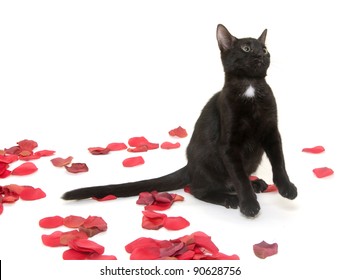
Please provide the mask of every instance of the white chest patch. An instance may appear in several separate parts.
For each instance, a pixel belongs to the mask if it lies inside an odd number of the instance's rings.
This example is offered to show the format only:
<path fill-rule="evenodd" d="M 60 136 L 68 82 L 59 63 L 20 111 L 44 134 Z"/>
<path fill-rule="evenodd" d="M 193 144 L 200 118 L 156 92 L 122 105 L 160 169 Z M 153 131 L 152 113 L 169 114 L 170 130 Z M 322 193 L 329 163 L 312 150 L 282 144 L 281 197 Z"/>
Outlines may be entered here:
<path fill-rule="evenodd" d="M 253 98 L 255 95 L 255 90 L 252 86 L 251 84 L 246 90 L 244 93 L 244 96 L 248 98 Z"/>

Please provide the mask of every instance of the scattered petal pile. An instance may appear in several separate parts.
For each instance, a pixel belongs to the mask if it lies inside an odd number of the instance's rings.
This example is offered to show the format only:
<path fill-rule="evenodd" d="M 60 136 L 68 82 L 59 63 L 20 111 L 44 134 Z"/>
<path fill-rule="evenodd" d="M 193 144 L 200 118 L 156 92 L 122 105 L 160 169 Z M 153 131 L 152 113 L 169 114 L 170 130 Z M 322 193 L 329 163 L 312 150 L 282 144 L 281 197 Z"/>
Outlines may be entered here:
<path fill-rule="evenodd" d="M 8 169 L 11 164 L 19 160 L 25 161 L 29 161 L 38 159 L 42 157 L 52 156 L 56 151 L 48 150 L 42 150 L 35 152 L 34 151 L 38 146 L 36 141 L 26 139 L 21 141 L 17 142 L 17 146 L 14 146 L 10 148 L 5 148 L 4 150 L 0 150 L 0 178 L 2 179 L 6 178 L 11 175 L 15 175 L 20 176 L 29 175 L 37 171 L 38 169 L 34 163 L 28 162 L 22 164 L 15 168 L 11 171 Z"/>
<path fill-rule="evenodd" d="M 259 258 L 264 259 L 278 253 L 278 245 L 277 243 L 269 244 L 264 241 L 260 242 L 260 243 L 253 245 L 253 250 L 255 255 Z"/>
<path fill-rule="evenodd" d="M 212 241 L 210 236 L 202 232 L 196 232 L 192 234 L 183 236 L 174 240 L 159 240 L 143 237 L 139 238 L 125 246 L 126 251 L 131 254 L 130 257 L 131 260 L 239 260 L 238 255 L 228 255 L 221 253 L 217 247 Z"/>
<path fill-rule="evenodd" d="M 167 193 L 168 192 L 159 193 L 156 191 L 152 191 L 154 192 L 141 192 L 138 199 L 136 203 L 140 205 L 146 205 L 144 210 L 150 210 L 161 211 L 166 210 L 170 208 L 174 202 L 179 201 L 183 201 L 184 197 L 180 195 Z"/>
<path fill-rule="evenodd" d="M 21 186 L 13 184 L 9 185 L 3 186 L 0 186 L 0 215 L 3 211 L 3 204 L 8 203 L 13 203 L 20 199 L 29 201 L 32 200 L 37 200 L 46 197 L 46 194 L 39 188 L 34 188 L 30 186 Z"/>
<path fill-rule="evenodd" d="M 79 216 L 70 215 L 64 218 L 57 216 L 42 218 L 39 222 L 40 227 L 48 229 L 63 226 L 73 229 L 73 230 L 64 232 L 60 231 L 56 231 L 48 235 L 44 234 L 41 238 L 44 245 L 51 247 L 67 246 L 70 248 L 63 253 L 63 260 L 97 260 L 101 259 L 112 260 L 116 260 L 116 257 L 111 255 L 103 255 L 105 248 L 95 242 L 87 239 L 99 233 L 107 230 L 107 224 L 101 217 L 95 216 L 90 216 L 86 219 Z"/>
<path fill-rule="evenodd" d="M 165 214 L 159 213 L 153 211 L 145 210 L 147 211 L 143 211 L 142 226 L 145 229 L 153 230 L 157 230 L 163 227 L 169 230 L 180 230 L 189 226 L 190 224 L 187 220 L 182 217 L 169 217 Z"/>

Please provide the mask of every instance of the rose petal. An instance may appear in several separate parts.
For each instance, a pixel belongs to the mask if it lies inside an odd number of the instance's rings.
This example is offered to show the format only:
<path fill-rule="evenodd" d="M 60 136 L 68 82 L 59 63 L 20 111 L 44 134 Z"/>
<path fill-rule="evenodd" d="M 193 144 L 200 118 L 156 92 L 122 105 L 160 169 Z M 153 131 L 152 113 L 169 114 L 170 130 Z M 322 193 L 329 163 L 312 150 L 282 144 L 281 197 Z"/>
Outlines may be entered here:
<path fill-rule="evenodd" d="M 14 155 L 11 154 L 7 155 L 0 155 L 0 162 L 8 164 L 12 163 L 18 160 L 18 155 Z"/>
<path fill-rule="evenodd" d="M 164 221 L 165 221 L 167 217 L 167 215 L 150 211 L 143 211 L 144 217 L 143 215 L 142 222 L 142 226 L 144 229 L 153 230 L 157 230 L 164 226 Z"/>
<path fill-rule="evenodd" d="M 69 242 L 68 244 L 70 248 L 75 250 L 79 252 L 103 254 L 105 249 L 104 248 L 104 247 L 93 241 L 86 239 L 74 239 L 70 241 Z"/>
<path fill-rule="evenodd" d="M 89 169 L 88 168 L 86 164 L 84 163 L 72 163 L 72 165 L 70 166 L 65 166 L 66 170 L 71 173 L 75 173 L 88 172 Z"/>
<path fill-rule="evenodd" d="M 160 258 L 160 248 L 158 247 L 143 247 L 145 248 L 139 247 L 132 251 L 131 255 L 130 256 L 130 260 L 154 260 Z"/>
<path fill-rule="evenodd" d="M 313 173 L 315 174 L 317 178 L 323 178 L 331 175 L 335 173 L 334 172 L 331 168 L 325 167 L 321 167 L 323 168 L 317 168 L 313 169 Z"/>
<path fill-rule="evenodd" d="M 37 156 L 44 157 L 51 156 L 55 154 L 55 151 L 51 150 L 42 150 L 35 152 L 34 155 L 39 155 Z"/>
<path fill-rule="evenodd" d="M 5 153 L 11 155 L 16 155 L 18 156 L 22 150 L 19 146 L 13 146 L 13 147 L 6 149 L 5 148 Z"/>
<path fill-rule="evenodd" d="M 268 185 L 265 191 L 264 192 L 264 193 L 271 192 L 277 192 L 278 191 L 277 187 L 273 184 L 269 184 L 271 185 Z"/>
<path fill-rule="evenodd" d="M 38 146 L 37 142 L 36 142 L 32 140 L 28 140 L 26 139 L 18 142 L 17 143 L 23 152 L 24 151 L 33 151 L 37 146 L 38 148 Z"/>
<path fill-rule="evenodd" d="M 26 187 L 20 194 L 20 198 L 23 200 L 37 200 L 46 197 L 46 194 L 39 188 L 32 188 Z"/>
<path fill-rule="evenodd" d="M 90 237 L 91 237 L 99 233 L 107 230 L 107 224 L 101 217 L 93 216 L 89 216 L 84 222 L 79 229 L 80 230 L 84 232 Z"/>
<path fill-rule="evenodd" d="M 142 205 L 148 205 L 152 204 L 155 200 L 153 194 L 149 192 L 141 192 L 139 195 L 139 197 L 137 201 L 136 202 L 137 204 Z"/>
<path fill-rule="evenodd" d="M 173 129 L 169 131 L 169 135 L 172 136 L 176 136 L 180 138 L 183 138 L 187 136 L 188 135 L 186 130 L 180 126 L 177 128 Z"/>
<path fill-rule="evenodd" d="M 100 202 L 111 200 L 113 200 L 117 199 L 117 197 L 113 195 L 108 195 L 102 198 L 99 198 L 93 197 L 91 198 Z"/>
<path fill-rule="evenodd" d="M 148 150 L 156 149 L 159 148 L 159 144 L 149 142 L 145 137 L 141 136 L 142 137 L 133 137 L 128 140 L 128 144 L 132 147 L 134 147 L 147 146 Z"/>
<path fill-rule="evenodd" d="M 111 151 L 115 151 L 126 150 L 127 148 L 126 144 L 122 143 L 112 143 L 108 144 L 106 148 L 110 150 Z"/>
<path fill-rule="evenodd" d="M 196 244 L 204 248 L 213 254 L 218 252 L 219 250 L 215 244 L 211 241 L 211 237 L 202 232 L 197 232 L 193 234 L 193 237 Z"/>
<path fill-rule="evenodd" d="M 269 244 L 264 241 L 260 242 L 260 243 L 253 245 L 253 250 L 255 255 L 259 258 L 264 259 L 270 256 L 274 255 L 278 253 L 278 245 L 277 243 Z"/>
<path fill-rule="evenodd" d="M 74 157 L 70 156 L 64 159 L 59 157 L 57 158 L 52 159 L 51 161 L 54 166 L 59 167 L 63 167 L 71 163 L 73 159 L 73 158 Z"/>
<path fill-rule="evenodd" d="M 139 248 L 154 247 L 158 247 L 158 242 L 155 240 L 151 238 L 148 238 L 143 237 L 139 238 L 126 245 L 125 248 L 126 252 L 131 253 L 136 249 Z"/>
<path fill-rule="evenodd" d="M 19 166 L 12 171 L 12 175 L 22 176 L 24 175 L 28 175 L 33 173 L 37 171 L 38 169 L 34 163 L 30 162 L 25 162 L 27 163 L 24 163 Z"/>
<path fill-rule="evenodd" d="M 63 233 L 64 232 L 58 231 L 56 231 L 49 235 L 45 235 L 45 234 L 41 236 L 42 241 L 45 246 L 54 247 L 63 246 L 60 242 L 60 238 Z"/>
<path fill-rule="evenodd" d="M 176 149 L 180 147 L 180 143 L 178 142 L 174 143 L 168 142 L 164 142 L 161 144 L 161 148 L 164 149 L 168 149 L 166 150 L 172 149 Z"/>
<path fill-rule="evenodd" d="M 180 217 L 167 217 L 165 220 L 163 225 L 164 227 L 165 228 L 169 230 L 180 230 L 189 226 L 190 224 L 187 220 L 182 217 L 178 216 Z"/>
<path fill-rule="evenodd" d="M 80 239 L 86 239 L 88 238 L 87 234 L 81 231 L 75 230 L 71 230 L 73 231 L 64 232 L 61 234 L 60 239 L 60 244 L 63 245 L 69 245 L 69 242 L 73 240 Z"/>
<path fill-rule="evenodd" d="M 134 157 L 128 158 L 123 161 L 123 166 L 126 167 L 133 167 L 144 164 L 145 163 L 144 159 L 140 156 L 136 157 Z"/>
<path fill-rule="evenodd" d="M 3 212 L 3 205 L 0 201 L 0 216 Z"/>
<path fill-rule="evenodd" d="M 62 256 L 63 258 L 63 260 L 84 260 L 88 259 L 89 253 L 80 252 L 73 249 L 69 249 L 65 251 L 64 251 Z"/>
<path fill-rule="evenodd" d="M 64 218 L 63 218 L 59 216 L 52 216 L 50 217 L 42 218 L 39 222 L 39 226 L 43 228 L 55 228 L 63 225 L 64 223 Z"/>
<path fill-rule="evenodd" d="M 111 150 L 107 148 L 97 147 L 92 147 L 88 148 L 89 152 L 93 155 L 105 155 L 109 153 L 110 151 Z"/>
<path fill-rule="evenodd" d="M 132 148 L 128 148 L 127 151 L 130 152 L 135 152 L 133 153 L 142 152 L 147 152 L 148 150 L 148 146 L 146 145 L 141 145 L 143 146 L 139 146 Z"/>
<path fill-rule="evenodd" d="M 94 253 L 93 253 L 89 255 L 88 256 L 87 260 L 117 260 L 116 256 L 112 255 L 102 255 Z"/>
<path fill-rule="evenodd" d="M 63 219 L 63 225 L 69 228 L 77 228 L 81 226 L 84 222 L 86 219 L 80 216 L 70 215 Z"/>
<path fill-rule="evenodd" d="M 316 146 L 312 148 L 303 148 L 302 151 L 303 152 L 311 153 L 316 154 L 321 153 L 325 151 L 325 148 L 322 146 Z"/>
<path fill-rule="evenodd" d="M 2 179 L 6 178 L 10 175 L 11 175 L 12 172 L 9 170 L 6 170 L 2 171 L 2 173 L 0 175 L 1 180 Z"/>

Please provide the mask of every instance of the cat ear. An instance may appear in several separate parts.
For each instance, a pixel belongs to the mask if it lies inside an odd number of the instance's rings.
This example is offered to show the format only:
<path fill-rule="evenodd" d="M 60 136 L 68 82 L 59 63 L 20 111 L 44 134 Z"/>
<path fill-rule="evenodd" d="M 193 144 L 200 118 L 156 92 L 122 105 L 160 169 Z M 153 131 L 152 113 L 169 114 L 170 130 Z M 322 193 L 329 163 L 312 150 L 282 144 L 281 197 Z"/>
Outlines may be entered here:
<path fill-rule="evenodd" d="M 267 29 L 265 29 L 258 39 L 262 44 L 265 44 L 267 32 Z"/>
<path fill-rule="evenodd" d="M 217 39 L 219 47 L 221 51 L 226 51 L 230 49 L 233 45 L 237 38 L 231 35 L 229 31 L 221 24 L 220 23 L 217 27 Z"/>

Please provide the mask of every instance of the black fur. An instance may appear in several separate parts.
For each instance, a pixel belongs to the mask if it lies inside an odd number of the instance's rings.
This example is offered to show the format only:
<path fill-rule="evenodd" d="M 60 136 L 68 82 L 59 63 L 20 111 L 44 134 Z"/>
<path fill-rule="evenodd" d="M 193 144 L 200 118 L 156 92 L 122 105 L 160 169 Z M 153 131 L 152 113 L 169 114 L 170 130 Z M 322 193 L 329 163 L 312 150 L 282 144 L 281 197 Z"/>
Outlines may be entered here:
<path fill-rule="evenodd" d="M 222 25 L 217 26 L 217 38 L 225 74 L 225 84 L 222 90 L 213 96 L 203 109 L 199 118 L 196 123 L 194 131 L 187 149 L 187 165 L 178 171 L 159 178 L 123 184 L 83 188 L 67 192 L 63 195 L 63 199 L 69 200 L 93 197 L 103 197 L 109 194 L 113 194 L 119 197 L 134 196 L 143 191 L 168 191 L 182 188 L 189 184 L 192 195 L 201 200 L 231 208 L 240 207 L 240 211 L 247 216 L 252 217 L 259 213 L 260 208 L 255 192 L 262 192 L 267 188 L 267 184 L 262 180 L 250 182 L 249 177 L 259 167 L 264 151 L 272 164 L 273 180 L 282 196 L 293 200 L 297 195 L 297 189 L 290 181 L 286 171 L 280 135 L 277 125 L 277 112 L 275 99 L 271 89 L 265 80 L 267 70 L 270 63 L 270 55 L 265 47 L 266 29 L 258 39 L 248 38 L 238 39 L 230 34 L 228 30 Z M 254 96 L 244 96 L 245 91 L 251 86 L 254 90 Z"/>

